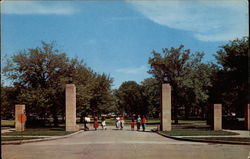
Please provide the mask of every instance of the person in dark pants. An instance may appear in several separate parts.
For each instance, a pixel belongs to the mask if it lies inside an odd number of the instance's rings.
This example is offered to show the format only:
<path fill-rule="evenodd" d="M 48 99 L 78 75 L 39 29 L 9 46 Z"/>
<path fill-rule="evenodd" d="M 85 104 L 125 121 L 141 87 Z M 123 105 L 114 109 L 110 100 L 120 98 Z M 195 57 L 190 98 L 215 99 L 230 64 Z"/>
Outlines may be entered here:
<path fill-rule="evenodd" d="M 90 122 L 90 118 L 86 117 L 84 119 L 84 130 L 86 131 L 90 130 L 89 129 L 87 125 L 88 122 Z"/>
<path fill-rule="evenodd" d="M 141 123 L 143 131 L 145 131 L 146 125 L 146 118 L 143 114 L 142 120 L 141 118 Z"/>
<path fill-rule="evenodd" d="M 131 124 L 131 130 L 134 130 L 135 122 L 135 120 L 133 116 L 130 124 Z"/>

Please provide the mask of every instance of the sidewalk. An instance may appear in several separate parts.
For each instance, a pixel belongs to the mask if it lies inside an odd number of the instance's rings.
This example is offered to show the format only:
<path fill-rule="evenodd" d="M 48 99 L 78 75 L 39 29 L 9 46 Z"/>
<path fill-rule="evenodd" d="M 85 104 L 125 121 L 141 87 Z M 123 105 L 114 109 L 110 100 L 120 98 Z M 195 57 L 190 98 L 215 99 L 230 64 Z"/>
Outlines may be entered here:
<path fill-rule="evenodd" d="M 1 134 L 8 132 L 11 132 L 15 130 L 15 128 L 9 128 L 7 129 L 1 129 Z"/>
<path fill-rule="evenodd" d="M 246 130 L 228 130 L 224 129 L 226 130 L 222 129 L 225 131 L 232 132 L 239 133 L 239 135 L 235 135 L 233 136 L 240 137 L 250 137 L 250 131 Z"/>

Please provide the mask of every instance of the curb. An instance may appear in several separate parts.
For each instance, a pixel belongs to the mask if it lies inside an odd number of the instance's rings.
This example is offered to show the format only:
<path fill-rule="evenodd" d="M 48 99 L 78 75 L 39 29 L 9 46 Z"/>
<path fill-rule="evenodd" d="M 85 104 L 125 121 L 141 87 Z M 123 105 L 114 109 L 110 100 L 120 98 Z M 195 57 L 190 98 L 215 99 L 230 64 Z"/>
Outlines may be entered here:
<path fill-rule="evenodd" d="M 218 141 L 220 140 L 216 141 L 212 140 L 196 139 L 188 139 L 177 137 L 167 135 L 157 131 L 156 133 L 164 137 L 170 138 L 176 140 L 184 141 L 197 142 L 211 143 L 218 144 L 229 144 L 244 145 L 250 145 L 250 143 L 248 142 L 242 142 L 226 141 Z"/>
<path fill-rule="evenodd" d="M 35 139 L 27 140 L 11 141 L 5 141 L 1 142 L 1 145 L 18 145 L 26 143 L 38 142 L 47 141 L 61 139 L 70 137 L 79 133 L 83 132 L 85 130 L 82 130 L 78 131 L 74 133 L 67 135 L 57 137 L 53 137 L 41 139 Z M 34 137 L 38 137 L 40 136 L 36 136 Z"/>

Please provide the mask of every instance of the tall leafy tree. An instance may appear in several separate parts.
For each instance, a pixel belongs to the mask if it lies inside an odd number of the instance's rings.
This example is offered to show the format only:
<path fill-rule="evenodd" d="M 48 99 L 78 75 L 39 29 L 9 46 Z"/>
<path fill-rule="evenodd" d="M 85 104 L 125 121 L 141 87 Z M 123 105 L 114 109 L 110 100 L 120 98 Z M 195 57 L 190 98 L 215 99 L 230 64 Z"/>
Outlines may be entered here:
<path fill-rule="evenodd" d="M 48 110 L 53 114 L 54 122 L 56 126 L 58 123 L 57 112 L 63 107 L 62 102 L 59 105 L 58 101 L 62 101 L 59 99 L 62 98 L 64 88 L 62 84 L 65 83 L 69 66 L 69 59 L 67 58 L 65 53 L 61 53 L 56 49 L 54 48 L 55 42 L 49 43 L 42 42 L 42 47 L 32 48 L 33 49 L 24 50 L 13 56 L 4 69 L 5 74 L 8 78 L 13 80 L 15 87 L 19 88 L 19 93 L 17 97 L 17 101 L 24 102 L 27 106 L 27 113 L 28 115 L 34 111 L 40 114 L 42 111 L 44 115 Z"/>
<path fill-rule="evenodd" d="M 144 92 L 142 86 L 141 86 L 134 81 L 125 81 L 127 82 L 123 82 L 119 88 L 115 93 L 115 94 L 118 99 L 118 103 L 120 110 L 121 113 L 125 112 L 126 113 L 130 115 L 135 114 L 147 114 L 148 112 L 148 105 L 146 99 L 143 92 Z"/>
<path fill-rule="evenodd" d="M 56 126 L 58 123 L 58 114 L 65 116 L 65 85 L 68 81 L 68 77 L 72 74 L 74 84 L 76 84 L 77 92 L 77 112 L 82 116 L 85 114 L 94 112 L 94 106 L 98 107 L 98 113 L 109 109 L 112 98 L 111 99 L 112 94 L 111 89 L 112 79 L 105 74 L 98 74 L 94 72 L 81 61 L 76 58 L 70 59 L 62 52 L 55 48 L 55 42 L 49 43 L 42 42 L 42 46 L 22 51 L 10 58 L 4 70 L 6 76 L 14 81 L 14 86 L 17 91 L 16 102 L 26 104 L 27 115 L 36 114 L 45 119 L 51 115 Z"/>
<path fill-rule="evenodd" d="M 7 86 L 3 86 L 3 83 L 1 83 L 1 118 L 4 119 L 10 119 L 14 117 L 14 106 L 16 103 L 17 89 L 16 89 L 13 87 Z M 12 100 L 9 100 L 10 99 Z"/>
<path fill-rule="evenodd" d="M 145 78 L 141 83 L 141 84 L 143 88 L 143 92 L 147 102 L 148 106 L 148 115 L 152 117 L 157 118 L 159 117 L 160 109 L 160 85 L 159 81 L 158 81 L 154 78 Z"/>
<path fill-rule="evenodd" d="M 111 111 L 113 106 L 112 103 L 113 98 L 112 97 L 111 85 L 113 81 L 112 78 L 111 78 L 105 74 L 98 74 L 100 75 L 96 75 L 96 79 L 94 81 L 94 86 L 92 90 L 92 97 L 90 101 L 90 106 L 93 114 L 99 115 L 103 113 L 107 113 Z"/>
<path fill-rule="evenodd" d="M 249 95 L 249 74 L 248 70 L 249 56 L 249 37 L 244 37 L 244 38 L 231 41 L 228 44 L 221 46 L 221 48 L 215 55 L 218 64 L 217 69 L 214 73 L 213 83 L 214 87 L 211 91 L 211 99 L 217 102 L 223 103 L 226 113 L 235 112 L 240 116 L 244 115 L 243 114 L 243 106 L 248 103 L 250 98 Z"/>
<path fill-rule="evenodd" d="M 197 105 L 205 101 L 208 97 L 206 89 L 212 84 L 209 79 L 209 75 L 210 74 L 206 75 L 207 65 L 202 63 L 201 61 L 204 54 L 199 52 L 191 54 L 189 49 L 184 49 L 184 45 L 180 45 L 180 47 L 176 48 L 169 48 L 171 49 L 166 48 L 162 49 L 162 54 L 155 51 L 152 52 L 153 57 L 150 57 L 148 61 L 151 67 L 151 68 L 148 72 L 154 76 L 161 84 L 163 81 L 164 73 L 167 77 L 167 81 L 172 87 L 172 96 L 173 116 L 176 124 L 178 121 L 178 111 L 179 107 L 183 106 L 188 109 L 188 104 Z M 186 113 L 190 113 L 187 110 Z"/>

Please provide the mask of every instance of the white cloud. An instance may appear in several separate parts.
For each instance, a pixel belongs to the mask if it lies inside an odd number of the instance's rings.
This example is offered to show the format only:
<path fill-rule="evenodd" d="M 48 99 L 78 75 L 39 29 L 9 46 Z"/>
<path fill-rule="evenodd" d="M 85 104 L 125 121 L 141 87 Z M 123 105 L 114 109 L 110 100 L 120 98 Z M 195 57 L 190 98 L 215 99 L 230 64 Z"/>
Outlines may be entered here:
<path fill-rule="evenodd" d="M 147 72 L 148 68 L 144 65 L 141 66 L 136 68 L 125 68 L 117 69 L 116 72 L 128 74 L 145 74 Z"/>
<path fill-rule="evenodd" d="M 64 2 L 57 2 L 49 1 L 51 2 L 31 1 L 7 1 L 9 2 L 4 1 L 2 4 L 2 13 L 5 14 L 16 14 L 20 15 L 31 14 L 37 14 L 48 15 L 52 14 L 59 15 L 70 15 L 75 13 L 76 11 L 76 9 L 68 3 Z"/>
<path fill-rule="evenodd" d="M 185 1 L 181 0 L 170 1 L 156 0 L 154 1 L 127 1 L 130 3 L 140 12 L 146 17 L 158 24 L 172 28 L 181 30 L 188 31 L 196 38 L 203 41 L 220 41 L 233 40 L 233 39 L 248 35 L 248 4 L 247 0 L 227 0 L 229 1 L 222 0 L 218 1 L 194 0 Z"/>

